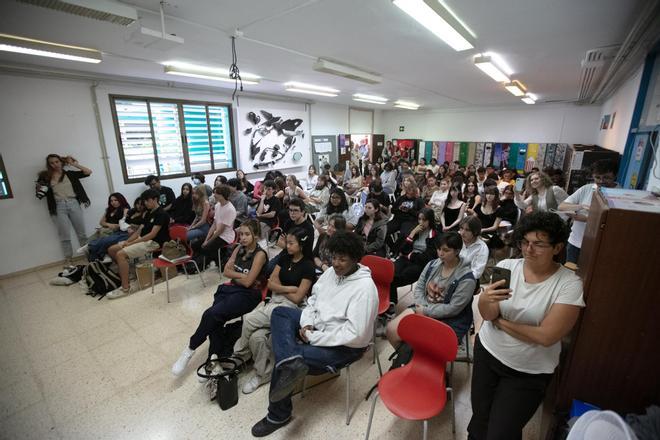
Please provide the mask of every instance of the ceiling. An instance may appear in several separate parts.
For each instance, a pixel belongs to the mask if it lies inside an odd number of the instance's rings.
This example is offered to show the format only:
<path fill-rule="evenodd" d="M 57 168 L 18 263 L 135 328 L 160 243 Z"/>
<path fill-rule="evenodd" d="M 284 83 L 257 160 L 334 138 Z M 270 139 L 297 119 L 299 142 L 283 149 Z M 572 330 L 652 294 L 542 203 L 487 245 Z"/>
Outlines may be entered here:
<path fill-rule="evenodd" d="M 132 42 L 133 27 L 124 27 L 17 2 L 3 0 L 0 5 L 0 32 L 99 49 L 105 53 L 101 64 L 76 63 L 0 52 L 0 63 L 29 64 L 97 73 L 233 89 L 232 84 L 166 75 L 161 63 L 174 60 L 226 68 L 231 64 L 230 36 L 239 28 L 244 36 L 236 41 L 239 69 L 264 77 L 262 84 L 244 87 L 251 92 L 286 95 L 309 99 L 311 95 L 296 95 L 283 89 L 282 82 L 298 81 L 337 88 L 342 91 L 338 98 L 313 97 L 314 100 L 350 105 L 352 93 L 364 93 L 417 102 L 427 109 L 438 109 L 493 106 L 525 105 L 474 66 L 471 59 L 479 52 L 494 52 L 501 56 L 513 70 L 512 78 L 521 80 L 542 101 L 574 101 L 578 93 L 580 62 L 588 49 L 622 43 L 643 5 L 643 0 L 449 0 L 445 1 L 477 36 L 476 49 L 457 53 L 387 0 L 181 0 L 169 0 L 165 6 L 167 32 L 185 38 L 185 44 L 169 51 L 142 48 Z M 371 85 L 311 70 L 315 59 L 320 57 L 335 60 L 383 75 L 383 83 Z M 159 0 L 130 0 L 123 3 L 137 7 L 142 26 L 160 30 Z M 371 107 L 360 102 L 359 107 Z"/>

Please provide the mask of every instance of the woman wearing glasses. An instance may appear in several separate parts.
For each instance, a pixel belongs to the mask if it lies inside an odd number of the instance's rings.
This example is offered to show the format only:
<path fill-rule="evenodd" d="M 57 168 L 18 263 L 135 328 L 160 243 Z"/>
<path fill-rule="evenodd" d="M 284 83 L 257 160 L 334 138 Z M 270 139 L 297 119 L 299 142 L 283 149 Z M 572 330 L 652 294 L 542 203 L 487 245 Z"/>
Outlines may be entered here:
<path fill-rule="evenodd" d="M 574 273 L 555 261 L 566 245 L 569 232 L 565 223 L 556 213 L 538 212 L 522 217 L 514 231 L 514 237 L 521 247 L 523 259 L 501 261 L 497 266 L 511 271 L 510 289 L 503 288 L 504 279 L 481 289 L 478 304 L 484 323 L 475 341 L 471 396 L 473 415 L 468 428 L 469 440 L 496 439 L 521 439 L 523 426 L 530 420 L 544 396 L 546 388 L 559 361 L 561 339 L 571 331 L 584 304 L 582 293 L 582 282 Z"/>

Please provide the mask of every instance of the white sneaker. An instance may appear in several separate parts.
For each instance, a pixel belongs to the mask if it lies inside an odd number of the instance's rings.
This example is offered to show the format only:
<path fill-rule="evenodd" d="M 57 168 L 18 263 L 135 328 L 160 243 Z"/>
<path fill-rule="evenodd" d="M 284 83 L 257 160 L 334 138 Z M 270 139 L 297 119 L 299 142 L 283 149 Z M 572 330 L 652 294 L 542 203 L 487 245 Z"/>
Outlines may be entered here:
<path fill-rule="evenodd" d="M 116 289 L 112 291 L 107 293 L 106 296 L 107 299 L 116 299 L 125 296 L 129 295 L 131 292 L 130 286 L 129 288 L 125 290 L 124 290 L 121 286 Z"/>
<path fill-rule="evenodd" d="M 112 258 L 108 255 L 106 254 L 103 259 L 102 262 L 103 264 L 107 264 L 112 263 Z"/>
<path fill-rule="evenodd" d="M 269 378 L 261 378 L 259 375 L 255 374 L 246 382 L 244 384 L 242 388 L 242 393 L 247 394 L 253 393 L 255 391 L 261 386 L 269 382 Z"/>
<path fill-rule="evenodd" d="M 83 255 L 88 254 L 88 246 L 87 244 L 83 246 L 76 250 L 76 255 Z"/>
<path fill-rule="evenodd" d="M 181 354 L 180 358 L 173 364 L 171 372 L 175 376 L 180 376 L 183 372 L 194 353 L 194 351 L 187 347 L 186 347 Z"/>

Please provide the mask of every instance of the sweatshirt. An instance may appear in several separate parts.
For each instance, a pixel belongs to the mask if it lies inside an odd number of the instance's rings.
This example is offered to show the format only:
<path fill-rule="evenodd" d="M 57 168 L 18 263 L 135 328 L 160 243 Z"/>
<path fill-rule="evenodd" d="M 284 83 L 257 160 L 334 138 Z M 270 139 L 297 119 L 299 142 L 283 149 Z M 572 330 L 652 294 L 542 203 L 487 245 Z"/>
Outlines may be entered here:
<path fill-rule="evenodd" d="M 346 277 L 338 277 L 332 267 L 325 271 L 313 286 L 312 294 L 307 301 L 307 306 L 303 309 L 300 321 L 300 327 L 312 326 L 314 330 L 305 333 L 311 345 L 328 347 L 345 346 L 355 348 L 363 348 L 369 345 L 373 336 L 373 328 L 378 308 L 378 296 L 377 289 L 371 277 L 371 271 L 367 267 L 360 264 L 356 272 Z"/>
<path fill-rule="evenodd" d="M 439 258 L 429 262 L 423 270 L 413 293 L 415 304 L 423 307 L 424 315 L 444 322 L 453 328 L 460 342 L 472 323 L 472 301 L 476 286 L 476 282 L 472 273 L 470 262 L 461 258 L 458 266 L 446 281 L 447 291 L 442 302 L 438 303 L 430 303 L 427 296 L 427 284 L 439 274 L 442 269 L 442 262 Z"/>

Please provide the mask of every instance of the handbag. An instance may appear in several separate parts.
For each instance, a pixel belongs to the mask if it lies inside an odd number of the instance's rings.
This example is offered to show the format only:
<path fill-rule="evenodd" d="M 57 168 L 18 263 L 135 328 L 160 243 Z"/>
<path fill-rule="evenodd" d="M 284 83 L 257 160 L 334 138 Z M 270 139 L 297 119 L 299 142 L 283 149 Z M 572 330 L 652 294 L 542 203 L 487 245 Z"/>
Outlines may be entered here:
<path fill-rule="evenodd" d="M 179 258 L 187 256 L 187 250 L 184 244 L 177 240 L 171 240 L 164 243 L 162 247 L 161 255 L 168 260 L 173 261 Z"/>
<path fill-rule="evenodd" d="M 231 358 L 217 358 L 213 356 L 203 364 L 198 367 L 197 372 L 198 376 L 209 380 L 209 384 L 211 391 L 211 400 L 215 399 L 222 410 L 227 410 L 234 406 L 238 403 L 238 366 L 236 361 Z"/>

